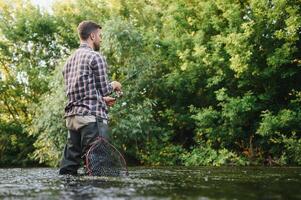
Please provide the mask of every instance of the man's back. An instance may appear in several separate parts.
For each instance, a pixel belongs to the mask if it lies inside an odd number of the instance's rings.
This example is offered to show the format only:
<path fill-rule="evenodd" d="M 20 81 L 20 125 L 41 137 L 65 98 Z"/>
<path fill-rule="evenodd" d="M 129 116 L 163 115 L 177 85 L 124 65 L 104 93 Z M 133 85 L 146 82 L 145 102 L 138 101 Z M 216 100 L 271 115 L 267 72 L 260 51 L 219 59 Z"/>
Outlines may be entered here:
<path fill-rule="evenodd" d="M 65 116 L 80 115 L 90 115 L 99 116 L 107 120 L 107 107 L 102 97 L 107 95 L 112 92 L 113 89 L 111 85 L 108 81 L 106 70 L 107 66 L 105 59 L 99 53 L 94 51 L 86 44 L 81 44 L 79 48 L 69 57 L 64 67 L 63 72 L 65 83 L 65 88 L 68 99 L 67 105 L 65 109 Z"/>

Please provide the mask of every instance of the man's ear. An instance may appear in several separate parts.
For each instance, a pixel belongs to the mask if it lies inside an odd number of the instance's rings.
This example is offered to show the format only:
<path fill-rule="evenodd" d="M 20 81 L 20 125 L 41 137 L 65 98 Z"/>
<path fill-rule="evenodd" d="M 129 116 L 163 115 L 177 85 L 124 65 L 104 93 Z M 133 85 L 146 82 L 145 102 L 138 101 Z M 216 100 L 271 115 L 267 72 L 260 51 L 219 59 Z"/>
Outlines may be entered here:
<path fill-rule="evenodd" d="M 95 39 L 95 33 L 93 31 L 90 35 L 90 39 L 93 40 Z"/>

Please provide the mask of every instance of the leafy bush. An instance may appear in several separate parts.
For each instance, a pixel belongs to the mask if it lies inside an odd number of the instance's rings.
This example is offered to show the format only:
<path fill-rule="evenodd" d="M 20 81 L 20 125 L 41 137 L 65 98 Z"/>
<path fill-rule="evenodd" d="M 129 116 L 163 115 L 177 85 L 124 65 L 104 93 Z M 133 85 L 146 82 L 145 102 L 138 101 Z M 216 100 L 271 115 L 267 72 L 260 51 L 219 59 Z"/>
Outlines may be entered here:
<path fill-rule="evenodd" d="M 65 120 L 63 119 L 64 113 L 64 109 L 66 101 L 63 84 L 63 78 L 61 72 L 62 68 L 58 67 L 54 73 L 53 77 L 51 78 L 50 85 L 51 90 L 42 97 L 38 105 L 34 106 L 35 114 L 36 117 L 33 120 L 31 125 L 28 129 L 29 133 L 37 138 L 34 143 L 35 151 L 30 155 L 41 163 L 47 164 L 51 166 L 57 166 L 61 158 L 61 154 L 67 138 L 67 130 L 65 126 Z"/>
<path fill-rule="evenodd" d="M 249 164 L 248 160 L 245 158 L 241 157 L 234 153 L 224 148 L 223 149 L 215 150 L 211 147 L 209 145 L 205 145 L 203 146 L 199 146 L 194 148 L 191 152 L 183 154 L 182 158 L 184 165 L 189 166 L 211 166 L 232 165 L 245 165 Z"/>

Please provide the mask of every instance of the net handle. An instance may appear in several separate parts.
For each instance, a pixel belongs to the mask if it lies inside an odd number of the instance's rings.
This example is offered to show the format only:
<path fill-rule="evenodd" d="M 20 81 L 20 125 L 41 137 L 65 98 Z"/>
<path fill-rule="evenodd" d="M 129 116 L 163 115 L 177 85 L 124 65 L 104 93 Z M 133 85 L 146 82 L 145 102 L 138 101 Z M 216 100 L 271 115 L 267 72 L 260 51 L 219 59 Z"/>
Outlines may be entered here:
<path fill-rule="evenodd" d="M 99 134 L 102 139 L 103 137 L 103 135 L 101 129 L 100 123 L 102 122 L 103 124 L 103 122 L 102 118 L 98 117 L 96 117 L 96 121 L 98 129 Z"/>

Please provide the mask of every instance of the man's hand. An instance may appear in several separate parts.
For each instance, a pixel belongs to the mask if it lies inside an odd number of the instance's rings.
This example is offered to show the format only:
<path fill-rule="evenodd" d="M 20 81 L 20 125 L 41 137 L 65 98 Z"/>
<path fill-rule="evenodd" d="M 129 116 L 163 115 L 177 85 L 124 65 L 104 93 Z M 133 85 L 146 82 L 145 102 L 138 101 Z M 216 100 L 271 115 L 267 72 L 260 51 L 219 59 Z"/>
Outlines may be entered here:
<path fill-rule="evenodd" d="M 112 106 L 115 104 L 116 100 L 115 98 L 109 96 L 105 96 L 104 98 L 103 96 L 103 99 L 107 105 L 111 107 Z"/>
<path fill-rule="evenodd" d="M 112 81 L 111 84 L 113 88 L 114 91 L 121 91 L 121 84 L 117 81 Z"/>

